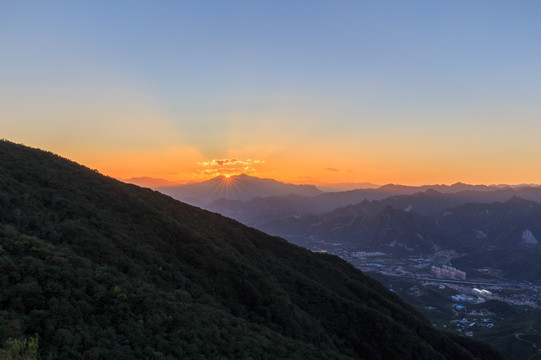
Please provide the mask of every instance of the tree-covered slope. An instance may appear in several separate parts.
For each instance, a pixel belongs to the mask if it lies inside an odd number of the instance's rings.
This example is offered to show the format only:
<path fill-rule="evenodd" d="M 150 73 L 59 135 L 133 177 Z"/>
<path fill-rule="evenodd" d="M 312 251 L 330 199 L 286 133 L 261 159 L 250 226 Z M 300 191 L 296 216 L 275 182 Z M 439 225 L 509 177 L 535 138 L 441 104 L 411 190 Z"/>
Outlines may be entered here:
<path fill-rule="evenodd" d="M 218 215 L 186 205 L 154 191 L 122 183 L 52 154 L 1 140 L 0 148 L 0 342 L 19 337 L 39 337 L 39 354 L 42 359 L 178 359 L 311 359 L 500 359 L 499 355 L 484 345 L 437 331 L 417 312 L 379 284 L 337 257 L 313 253 Z"/>

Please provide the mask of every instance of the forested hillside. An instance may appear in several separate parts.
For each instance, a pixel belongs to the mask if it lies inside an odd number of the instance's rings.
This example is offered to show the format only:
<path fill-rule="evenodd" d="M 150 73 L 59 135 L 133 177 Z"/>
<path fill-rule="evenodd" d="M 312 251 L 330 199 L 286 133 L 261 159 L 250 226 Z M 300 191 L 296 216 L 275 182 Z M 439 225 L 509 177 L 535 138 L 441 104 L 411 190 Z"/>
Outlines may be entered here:
<path fill-rule="evenodd" d="M 419 313 L 381 285 L 337 257 L 311 252 L 218 215 L 181 203 L 154 191 L 122 183 L 52 154 L 1 140 L 0 150 L 0 342 L 7 351 L 13 339 L 39 339 L 38 355 L 42 359 L 311 359 L 500 359 L 499 355 L 483 344 L 437 331 Z"/>

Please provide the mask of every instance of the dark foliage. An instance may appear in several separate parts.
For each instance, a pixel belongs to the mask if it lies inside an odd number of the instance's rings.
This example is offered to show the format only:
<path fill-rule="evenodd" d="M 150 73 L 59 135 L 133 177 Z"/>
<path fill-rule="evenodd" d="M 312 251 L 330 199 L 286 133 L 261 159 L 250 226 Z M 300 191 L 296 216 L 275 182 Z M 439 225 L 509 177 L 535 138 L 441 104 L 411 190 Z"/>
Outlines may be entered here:
<path fill-rule="evenodd" d="M 226 359 L 476 359 L 500 359 L 499 355 L 484 345 L 437 331 L 417 312 L 379 284 L 337 257 L 313 253 L 220 216 L 186 205 L 154 191 L 122 183 L 52 154 L 0 141 L 0 340 L 38 334 L 40 358 L 71 359 Z"/>

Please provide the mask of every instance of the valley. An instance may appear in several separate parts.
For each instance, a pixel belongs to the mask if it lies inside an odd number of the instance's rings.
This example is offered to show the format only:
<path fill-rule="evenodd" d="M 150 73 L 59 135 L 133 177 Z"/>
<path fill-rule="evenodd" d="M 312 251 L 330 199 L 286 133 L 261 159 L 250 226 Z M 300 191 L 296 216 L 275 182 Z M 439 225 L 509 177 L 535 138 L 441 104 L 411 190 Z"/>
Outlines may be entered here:
<path fill-rule="evenodd" d="M 474 266 L 466 268 L 467 280 L 436 277 L 431 268 L 447 263 L 452 264 L 461 258 L 461 254 L 454 251 L 440 251 L 436 253 L 406 256 L 373 251 L 365 251 L 345 248 L 336 244 L 320 244 L 314 251 L 327 253 L 339 256 L 381 283 L 418 309 L 438 328 L 465 336 L 477 338 L 489 342 L 508 359 L 541 359 L 541 281 L 530 282 L 506 278 L 503 270 L 488 267 L 476 268 Z"/>

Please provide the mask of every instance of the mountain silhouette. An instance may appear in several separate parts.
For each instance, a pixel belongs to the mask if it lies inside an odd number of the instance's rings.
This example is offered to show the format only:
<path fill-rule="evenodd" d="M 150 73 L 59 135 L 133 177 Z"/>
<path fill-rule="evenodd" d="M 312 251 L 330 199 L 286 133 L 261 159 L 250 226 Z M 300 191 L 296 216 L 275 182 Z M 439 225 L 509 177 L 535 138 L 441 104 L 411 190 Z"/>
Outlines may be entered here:
<path fill-rule="evenodd" d="M 175 186 L 161 187 L 158 190 L 179 200 L 201 207 L 205 207 L 214 201 L 219 199 L 223 199 L 237 201 L 248 201 L 258 197 L 265 197 L 295 194 L 293 195 L 313 196 L 323 193 L 313 185 L 300 185 L 284 183 L 271 179 L 263 179 L 243 174 L 231 176 L 219 176 L 203 182 Z"/>

